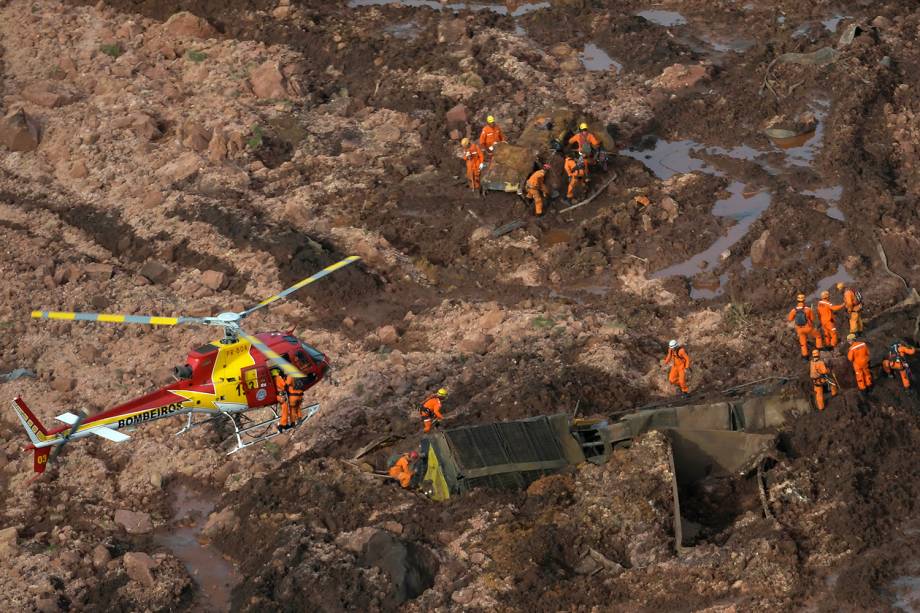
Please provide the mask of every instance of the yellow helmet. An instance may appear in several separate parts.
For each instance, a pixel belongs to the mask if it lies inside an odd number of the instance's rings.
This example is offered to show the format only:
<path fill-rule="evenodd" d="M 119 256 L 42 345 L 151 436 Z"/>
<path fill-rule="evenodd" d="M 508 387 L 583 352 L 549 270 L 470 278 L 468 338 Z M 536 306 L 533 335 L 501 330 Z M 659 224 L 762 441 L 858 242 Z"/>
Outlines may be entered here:
<path fill-rule="evenodd" d="M 580 122 L 579 129 L 582 130 L 587 130 L 588 128 L 588 127 L 587 123 L 583 122 L 581 124 Z"/>
<path fill-rule="evenodd" d="M 488 115 L 486 120 L 488 124 L 492 124 L 495 123 L 495 120 L 494 116 L 490 115 Z"/>
<path fill-rule="evenodd" d="M 796 300 L 799 302 L 804 302 L 806 298 L 806 297 L 803 293 L 799 293 L 798 295 L 797 293 Z"/>
<path fill-rule="evenodd" d="M 462 147 L 467 147 L 469 144 L 470 143 L 469 138 L 463 137 L 460 142 Z"/>
<path fill-rule="evenodd" d="M 838 282 L 836 285 L 836 289 L 838 290 L 842 290 L 845 288 L 845 284 L 842 282 Z"/>
<path fill-rule="evenodd" d="M 437 390 L 436 395 L 441 398 L 446 398 L 448 395 L 448 390 L 445 388 L 441 388 Z"/>
<path fill-rule="evenodd" d="M 853 341 L 856 339 L 856 335 L 852 333 L 851 333 L 846 336 L 848 341 Z"/>

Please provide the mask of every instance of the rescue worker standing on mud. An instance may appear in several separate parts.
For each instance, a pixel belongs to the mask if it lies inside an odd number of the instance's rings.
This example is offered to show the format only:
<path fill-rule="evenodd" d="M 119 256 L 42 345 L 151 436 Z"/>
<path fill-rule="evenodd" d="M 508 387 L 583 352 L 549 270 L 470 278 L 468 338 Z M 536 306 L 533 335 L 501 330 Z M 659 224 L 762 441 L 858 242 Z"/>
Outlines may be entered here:
<path fill-rule="evenodd" d="M 566 159 L 564 164 L 564 168 L 569 180 L 566 197 L 563 201 L 566 205 L 570 205 L 576 189 L 580 187 L 584 187 L 586 183 L 587 171 L 585 160 L 582 156 L 569 155 Z"/>
<path fill-rule="evenodd" d="M 277 431 L 282 432 L 295 426 L 301 418 L 301 409 L 304 393 L 304 385 L 302 380 L 289 375 L 285 377 L 279 369 L 273 369 L 275 387 L 277 396 L 281 406 L 281 414 Z"/>
<path fill-rule="evenodd" d="M 898 370 L 904 390 L 911 390 L 911 371 L 905 356 L 916 354 L 916 349 L 900 342 L 896 342 L 889 348 L 889 355 L 882 362 L 884 372 L 889 378 L 893 377 L 893 372 Z"/>
<path fill-rule="evenodd" d="M 678 388 L 679 393 L 685 396 L 690 395 L 686 381 L 686 374 L 692 364 L 689 356 L 684 347 L 677 340 L 673 339 L 668 342 L 668 351 L 663 363 L 665 365 L 671 364 L 671 367 L 668 378 L 670 383 Z"/>
<path fill-rule="evenodd" d="M 487 153 L 490 164 L 494 150 L 494 145 L 499 142 L 505 142 L 505 137 L 500 127 L 495 121 L 495 118 L 491 115 L 489 115 L 479 137 L 479 145 L 482 151 Z"/>
<path fill-rule="evenodd" d="M 853 367 L 858 389 L 861 391 L 867 391 L 871 387 L 873 383 L 869 366 L 870 356 L 868 347 L 865 341 L 857 341 L 855 334 L 851 333 L 847 336 L 847 340 L 850 344 L 847 356 Z"/>
<path fill-rule="evenodd" d="M 863 304 L 861 293 L 856 288 L 849 288 L 842 282 L 838 282 L 836 286 L 837 290 L 842 292 L 845 307 L 849 315 L 849 334 L 861 334 L 863 331 L 863 325 L 861 315 Z"/>
<path fill-rule="evenodd" d="M 543 212 L 544 198 L 549 196 L 549 190 L 545 182 L 546 178 L 546 174 L 551 168 L 549 164 L 543 164 L 541 168 L 532 173 L 526 182 L 526 198 L 533 201 L 534 205 L 534 211 L 536 216 L 542 216 Z"/>
<path fill-rule="evenodd" d="M 389 476 L 398 481 L 402 488 L 409 488 L 412 478 L 415 473 L 415 466 L 420 455 L 415 451 L 402 454 L 400 457 L 388 471 Z"/>
<path fill-rule="evenodd" d="M 821 336 L 814 327 L 814 316 L 811 308 L 805 305 L 805 295 L 800 293 L 796 296 L 797 304 L 788 314 L 787 320 L 794 323 L 800 346 L 802 358 L 804 360 L 808 360 L 808 337 L 814 338 L 815 346 L 818 349 L 823 349 L 823 344 Z"/>
<path fill-rule="evenodd" d="M 434 425 L 436 425 L 438 420 L 443 419 L 442 406 L 442 401 L 447 398 L 448 392 L 446 388 L 439 388 L 435 394 L 429 395 L 420 407 L 420 416 L 423 421 L 424 432 L 429 433 Z"/>
<path fill-rule="evenodd" d="M 569 144 L 575 146 L 576 150 L 581 153 L 586 161 L 586 165 L 593 166 L 595 162 L 597 154 L 601 147 L 601 143 L 588 129 L 587 123 L 583 122 L 579 126 L 579 131 L 572 136 L 569 140 Z"/>
<path fill-rule="evenodd" d="M 830 302 L 830 292 L 826 290 L 821 292 L 821 298 L 817 305 L 817 309 L 825 346 L 829 349 L 833 349 L 838 343 L 838 336 L 835 319 L 835 312 L 844 308 L 844 304 L 835 305 Z"/>
<path fill-rule="evenodd" d="M 810 377 L 813 382 L 816 405 L 819 411 L 823 411 L 825 407 L 825 400 L 824 396 L 825 392 L 829 390 L 832 397 L 837 395 L 837 383 L 831 372 L 820 356 L 820 351 L 816 349 L 812 351 L 812 357 L 810 365 Z"/>
<path fill-rule="evenodd" d="M 482 151 L 476 143 L 471 143 L 468 137 L 461 140 L 461 145 L 463 149 L 469 188 L 475 191 L 480 191 L 480 181 L 481 173 L 484 163 L 484 159 Z"/>

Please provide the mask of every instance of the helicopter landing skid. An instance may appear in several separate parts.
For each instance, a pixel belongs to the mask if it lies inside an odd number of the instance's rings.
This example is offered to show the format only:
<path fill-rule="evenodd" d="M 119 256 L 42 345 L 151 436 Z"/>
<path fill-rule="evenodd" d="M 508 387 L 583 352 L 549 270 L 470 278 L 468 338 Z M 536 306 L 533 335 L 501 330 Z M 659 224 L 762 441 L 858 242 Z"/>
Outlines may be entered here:
<path fill-rule="evenodd" d="M 273 417 L 257 423 L 243 423 L 243 419 L 249 419 L 241 414 L 227 415 L 234 427 L 234 434 L 226 440 L 236 437 L 236 445 L 227 455 L 235 453 L 250 446 L 264 442 L 283 433 L 271 428 L 280 420 L 280 416 L 272 406 Z M 294 424 L 295 428 L 313 416 L 319 411 L 320 406 L 318 403 L 302 408 L 302 417 Z"/>

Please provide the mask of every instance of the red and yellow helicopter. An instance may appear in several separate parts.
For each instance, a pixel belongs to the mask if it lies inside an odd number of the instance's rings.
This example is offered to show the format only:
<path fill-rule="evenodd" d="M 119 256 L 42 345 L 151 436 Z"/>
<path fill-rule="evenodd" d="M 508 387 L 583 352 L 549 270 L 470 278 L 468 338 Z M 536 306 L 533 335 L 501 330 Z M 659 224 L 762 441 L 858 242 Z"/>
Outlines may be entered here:
<path fill-rule="evenodd" d="M 214 317 L 168 317 L 44 311 L 32 311 L 31 317 L 41 319 L 157 325 L 169 326 L 193 324 L 223 327 L 224 337 L 191 351 L 185 365 L 174 368 L 175 383 L 92 416 L 67 412 L 56 417 L 64 426 L 48 429 L 38 420 L 20 396 L 13 399 L 13 408 L 26 430 L 31 442 L 25 449 L 34 451 L 34 471 L 41 474 L 67 442 L 80 438 L 98 436 L 114 442 L 124 442 L 131 437 L 120 430 L 135 427 L 158 419 L 187 414 L 187 423 L 176 435 L 225 415 L 233 425 L 236 445 L 230 453 L 279 435 L 272 427 L 280 418 L 276 390 L 270 371 L 275 368 L 292 377 L 305 380 L 304 390 L 316 384 L 327 372 L 329 364 L 324 354 L 288 333 L 268 332 L 250 335 L 241 328 L 240 322 L 253 313 L 338 270 L 359 260 L 358 256 L 349 256 L 244 311 L 221 313 Z M 241 415 L 251 409 L 270 409 L 273 416 L 258 423 L 244 422 Z M 318 412 L 319 404 L 304 408 L 298 425 Z M 193 421 L 195 414 L 205 414 L 206 418 L 197 422 Z"/>

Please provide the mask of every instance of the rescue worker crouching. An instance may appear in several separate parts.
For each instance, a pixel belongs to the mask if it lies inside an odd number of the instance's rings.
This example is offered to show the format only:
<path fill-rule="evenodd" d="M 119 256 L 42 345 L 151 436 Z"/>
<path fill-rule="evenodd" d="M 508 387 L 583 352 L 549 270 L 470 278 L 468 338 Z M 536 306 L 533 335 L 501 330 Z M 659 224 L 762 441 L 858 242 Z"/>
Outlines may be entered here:
<path fill-rule="evenodd" d="M 812 350 L 812 359 L 810 365 L 810 375 L 814 388 L 815 399 L 816 405 L 819 411 L 823 411 L 825 407 L 825 400 L 824 395 L 826 391 L 829 391 L 832 397 L 837 395 L 837 383 L 830 370 L 821 358 L 819 349 Z"/>
<path fill-rule="evenodd" d="M 544 163 L 541 168 L 533 172 L 526 182 L 526 198 L 533 201 L 535 216 L 543 216 L 544 198 L 549 197 L 549 190 L 546 184 L 546 173 L 550 170 L 551 165 Z"/>
<path fill-rule="evenodd" d="M 869 390 L 873 383 L 871 373 L 869 367 L 870 356 L 869 349 L 865 341 L 859 340 L 858 342 L 856 335 L 852 333 L 847 336 L 847 340 L 850 344 L 847 356 L 853 367 L 856 381 L 859 390 L 864 392 Z"/>
<path fill-rule="evenodd" d="M 481 186 L 480 182 L 481 172 L 484 166 L 484 157 L 481 148 L 475 143 L 471 143 L 468 137 L 461 140 L 461 145 L 463 149 L 469 188 L 475 191 L 480 191 Z"/>
<path fill-rule="evenodd" d="M 437 425 L 438 421 L 443 419 L 442 405 L 443 399 L 447 399 L 448 393 L 447 388 L 440 388 L 436 393 L 427 397 L 420 407 L 420 416 L 423 421 L 424 432 L 429 433 L 433 426 Z"/>
<path fill-rule="evenodd" d="M 276 392 L 281 408 L 281 414 L 278 426 L 278 432 L 282 432 L 288 429 L 295 427 L 301 418 L 301 409 L 305 388 L 304 380 L 289 375 L 285 377 L 279 369 L 273 369 L 274 381 Z"/>
<path fill-rule="evenodd" d="M 569 180 L 566 197 L 563 201 L 565 205 L 570 205 L 576 189 L 585 187 L 587 182 L 587 172 L 586 163 L 584 157 L 580 155 L 571 155 L 566 158 L 564 168 Z"/>
<path fill-rule="evenodd" d="M 796 296 L 797 302 L 795 307 L 791 309 L 787 317 L 787 320 L 794 323 L 800 346 L 802 359 L 807 360 L 809 355 L 808 348 L 808 338 L 813 337 L 816 349 L 823 349 L 823 342 L 821 336 L 814 327 L 814 316 L 811 308 L 805 305 L 805 295 L 800 293 Z"/>
<path fill-rule="evenodd" d="M 686 374 L 691 365 L 691 360 L 684 347 L 677 340 L 671 339 L 668 344 L 668 351 L 663 363 L 665 365 L 671 364 L 668 380 L 673 385 L 677 387 L 679 392 L 684 396 L 690 395 L 686 381 Z"/>
<path fill-rule="evenodd" d="M 415 466 L 419 458 L 418 451 L 412 451 L 407 453 L 402 454 L 398 460 L 388 470 L 388 475 L 400 483 L 402 488 L 409 488 L 415 473 Z"/>
<path fill-rule="evenodd" d="M 916 349 L 900 342 L 896 342 L 890 347 L 888 356 L 882 362 L 883 369 L 886 375 L 890 378 L 894 376 L 894 371 L 898 372 L 900 376 L 903 388 L 907 390 L 911 390 L 911 372 L 910 367 L 906 359 L 907 355 L 915 355 Z"/>

